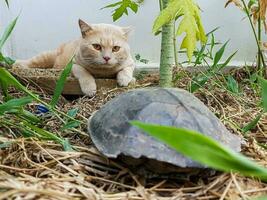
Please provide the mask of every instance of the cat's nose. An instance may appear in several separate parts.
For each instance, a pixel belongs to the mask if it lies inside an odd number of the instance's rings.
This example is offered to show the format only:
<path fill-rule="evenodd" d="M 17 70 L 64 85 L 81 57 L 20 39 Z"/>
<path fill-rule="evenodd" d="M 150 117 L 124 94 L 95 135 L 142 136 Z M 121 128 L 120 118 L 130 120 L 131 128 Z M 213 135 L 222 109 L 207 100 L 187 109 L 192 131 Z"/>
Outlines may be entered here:
<path fill-rule="evenodd" d="M 104 56 L 103 58 L 107 63 L 111 58 L 107 56 Z"/>

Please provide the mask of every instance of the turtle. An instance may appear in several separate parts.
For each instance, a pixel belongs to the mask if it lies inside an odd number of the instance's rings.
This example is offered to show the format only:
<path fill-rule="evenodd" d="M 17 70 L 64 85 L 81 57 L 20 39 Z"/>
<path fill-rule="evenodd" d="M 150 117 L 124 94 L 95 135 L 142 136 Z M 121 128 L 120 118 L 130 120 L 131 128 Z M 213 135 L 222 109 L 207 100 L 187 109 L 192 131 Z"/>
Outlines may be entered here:
<path fill-rule="evenodd" d="M 193 168 L 202 169 L 206 167 L 182 155 L 165 144 L 149 135 L 136 127 L 132 126 L 129 122 L 133 120 L 137 120 L 148 123 L 179 127 L 193 130 L 210 137 L 237 152 L 241 151 L 241 138 L 229 132 L 219 119 L 197 98 L 191 93 L 185 90 L 176 88 L 144 88 L 131 90 L 116 97 L 107 103 L 91 116 L 88 123 L 89 134 L 94 144 L 98 150 L 108 158 L 124 158 L 130 165 L 134 165 L 142 163 L 148 164 L 150 168 L 157 168 L 158 166 L 165 171 L 168 171 L 166 166 L 171 166 L 171 169 L 182 169 Z M 154 170 L 158 172 L 163 170 Z"/>

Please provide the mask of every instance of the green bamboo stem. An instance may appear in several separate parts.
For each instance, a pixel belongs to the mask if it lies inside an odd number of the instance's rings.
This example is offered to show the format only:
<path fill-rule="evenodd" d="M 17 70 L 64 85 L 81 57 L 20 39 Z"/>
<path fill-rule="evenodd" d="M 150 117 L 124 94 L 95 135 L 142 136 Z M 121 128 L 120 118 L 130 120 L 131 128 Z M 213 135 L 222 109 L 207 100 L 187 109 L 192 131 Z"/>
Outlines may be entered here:
<path fill-rule="evenodd" d="M 176 39 L 176 23 L 175 25 L 176 22 L 174 18 L 173 23 L 173 45 L 174 53 L 175 67 L 179 66 L 178 65 L 178 60 L 177 47 L 176 44 L 177 46 L 176 42 L 177 44 Z"/>
<path fill-rule="evenodd" d="M 174 53 L 173 52 L 173 26 L 173 22 L 171 21 L 163 26 L 162 29 L 161 48 L 160 67 L 160 86 L 163 87 L 172 87 L 172 69 Z M 168 1 L 169 0 L 161 0 L 163 9 L 167 7 Z"/>

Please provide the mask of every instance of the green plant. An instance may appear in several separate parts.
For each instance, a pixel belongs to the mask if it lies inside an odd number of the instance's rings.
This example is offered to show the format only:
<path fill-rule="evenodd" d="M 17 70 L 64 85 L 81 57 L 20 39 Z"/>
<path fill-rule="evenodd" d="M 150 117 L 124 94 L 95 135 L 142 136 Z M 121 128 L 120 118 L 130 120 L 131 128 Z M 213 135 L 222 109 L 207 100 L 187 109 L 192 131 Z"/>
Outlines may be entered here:
<path fill-rule="evenodd" d="M 225 6 L 227 8 L 228 4 L 233 3 L 243 11 L 246 15 L 246 16 L 249 20 L 250 25 L 253 32 L 253 35 L 255 39 L 258 51 L 257 56 L 257 61 L 258 75 L 267 77 L 266 65 L 264 59 L 261 46 L 262 46 L 262 25 L 264 25 L 266 31 L 267 24 L 266 23 L 266 16 L 267 4 L 265 0 L 228 0 Z M 257 24 L 257 31 L 254 26 Z"/>
<path fill-rule="evenodd" d="M 0 67 L 0 87 L 4 96 L 3 100 L 0 104 L 0 127 L 5 128 L 10 131 L 21 135 L 25 137 L 36 137 L 42 139 L 48 140 L 52 140 L 62 144 L 65 150 L 73 150 L 67 139 L 64 139 L 61 137 L 49 131 L 38 127 L 43 126 L 42 121 L 46 120 L 42 116 L 38 116 L 30 111 L 28 111 L 26 107 L 31 103 L 35 101 L 41 104 L 46 108 L 48 112 L 55 116 L 64 124 L 63 128 L 66 129 L 77 127 L 81 122 L 73 118 L 76 115 L 74 111 L 70 111 L 66 114 L 56 109 L 55 106 L 58 100 L 63 88 L 65 81 L 71 70 L 72 64 L 71 60 L 63 71 L 58 81 L 51 103 L 49 104 L 40 99 L 39 97 L 25 87 L 3 67 Z M 16 24 L 18 17 L 10 23 L 10 24 L 6 29 L 0 40 L 0 49 L 1 51 L 3 46 L 9 37 Z M 14 98 L 8 93 L 8 89 L 10 86 L 14 87 L 19 90 L 25 93 L 27 96 L 20 98 Z M 2 63 L 9 64 L 6 59 L 1 52 Z M 65 119 L 61 118 L 65 116 Z"/>
<path fill-rule="evenodd" d="M 205 85 L 211 78 L 216 78 L 213 80 L 216 80 L 218 85 L 234 93 L 238 93 L 239 91 L 238 83 L 235 80 L 230 74 L 226 77 L 220 72 L 226 67 L 237 52 L 237 51 L 230 55 L 225 61 L 221 62 L 226 48 L 228 43 L 228 41 L 222 45 L 218 42 L 215 41 L 214 32 L 219 28 L 215 28 L 215 29 L 206 34 L 207 39 L 208 38 L 206 42 L 202 45 L 199 50 L 194 51 L 193 55 L 195 59 L 193 62 L 194 66 L 195 67 L 199 66 L 200 68 L 205 66 L 208 67 L 202 70 L 194 76 L 188 86 L 190 92 L 194 92 Z M 218 51 L 214 52 L 216 46 L 219 47 Z M 218 77 L 222 77 L 221 81 Z M 190 61 L 186 61 L 187 64 Z"/>
<path fill-rule="evenodd" d="M 202 164 L 213 168 L 221 171 L 230 172 L 237 172 L 242 174 L 246 176 L 251 176 L 259 178 L 266 181 L 267 179 L 267 169 L 260 166 L 254 162 L 248 159 L 244 156 L 240 154 L 235 152 L 228 148 L 220 144 L 216 141 L 195 131 L 179 128 L 164 126 L 143 123 L 135 121 L 131 123 L 138 127 L 152 136 L 165 143 L 182 154 L 189 157 L 194 160 Z"/>
<path fill-rule="evenodd" d="M 242 128 L 242 132 L 245 133 L 254 128 L 255 128 L 261 118 L 267 111 L 267 80 L 264 79 L 260 77 L 258 77 L 259 82 L 261 87 L 261 94 L 262 104 L 261 102 L 262 107 L 262 111 L 250 122 Z"/>
<path fill-rule="evenodd" d="M 140 54 L 136 54 L 135 56 L 135 60 L 145 64 L 148 64 L 149 62 L 149 60 L 142 57 L 141 56 Z"/>
<path fill-rule="evenodd" d="M 159 15 L 156 19 L 153 26 L 153 33 L 156 35 L 161 33 L 161 46 L 160 69 L 160 86 L 164 87 L 168 87 L 172 86 L 172 68 L 174 59 L 176 56 L 176 44 L 174 43 L 175 33 L 178 35 L 185 33 L 185 35 L 181 45 L 181 49 L 186 48 L 189 60 L 191 60 L 197 42 L 200 41 L 203 43 L 207 40 L 205 34 L 200 17 L 199 9 L 196 3 L 192 0 L 159 0 L 160 8 L 161 11 Z M 104 8 L 115 8 L 113 14 L 113 19 L 114 21 L 120 18 L 124 14 L 128 14 L 127 8 L 129 8 L 135 12 L 137 12 L 137 8 L 139 4 L 134 1 L 130 0 L 123 0 L 116 3 L 108 5 Z M 180 19 L 178 27 L 176 32 L 175 28 L 175 24 L 174 22 L 179 19 Z M 177 61 L 177 57 L 175 60 Z"/>

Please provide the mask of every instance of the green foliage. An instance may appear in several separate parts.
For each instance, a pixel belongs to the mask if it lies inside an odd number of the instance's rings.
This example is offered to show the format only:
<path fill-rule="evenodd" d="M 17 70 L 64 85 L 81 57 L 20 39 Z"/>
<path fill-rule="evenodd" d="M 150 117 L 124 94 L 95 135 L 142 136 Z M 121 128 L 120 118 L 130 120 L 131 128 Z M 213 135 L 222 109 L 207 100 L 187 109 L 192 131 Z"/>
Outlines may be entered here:
<path fill-rule="evenodd" d="M 64 125 L 61 129 L 61 130 L 65 130 L 78 127 L 81 123 L 78 121 L 68 119 L 66 120 L 66 124 L 64 124 Z M 67 114 L 69 116 L 73 118 L 75 118 L 78 112 L 78 109 L 74 108 L 74 109 L 69 110 Z"/>
<path fill-rule="evenodd" d="M 178 27 L 177 31 L 177 35 L 181 35 L 183 33 L 187 33 L 182 42 L 181 47 L 187 49 L 187 54 L 190 61 L 192 57 L 195 49 L 197 41 L 200 41 L 205 44 L 206 38 L 203 26 L 201 20 L 198 5 L 192 0 L 170 0 L 168 6 L 162 10 L 160 14 L 155 21 L 153 27 L 153 32 L 156 34 L 161 28 L 165 24 L 180 17 L 183 17 Z"/>
<path fill-rule="evenodd" d="M 267 111 L 267 80 L 264 79 L 260 77 L 258 77 L 258 81 L 259 81 L 261 87 L 261 91 L 262 105 L 263 111 L 257 115 L 255 119 L 254 119 L 246 125 L 240 130 L 244 133 L 245 133 L 254 128 L 255 128 L 261 118 Z"/>
<path fill-rule="evenodd" d="M 135 56 L 135 60 L 145 64 L 148 64 L 149 62 L 149 60 L 144 58 L 142 58 L 140 54 L 136 54 Z"/>
<path fill-rule="evenodd" d="M 113 21 L 116 21 L 124 15 L 122 14 L 128 15 L 128 9 L 130 9 L 135 13 L 137 13 L 138 9 L 138 3 L 135 2 L 131 0 L 123 0 L 112 4 L 110 4 L 102 8 L 102 9 L 107 8 L 114 8 L 114 12 L 112 13 Z"/>
<path fill-rule="evenodd" d="M 2 48 L 5 43 L 9 37 L 15 26 L 18 19 L 18 17 L 16 17 L 8 26 L 5 30 L 0 40 L 0 52 L 2 52 Z"/>
<path fill-rule="evenodd" d="M 5 2 L 8 8 L 9 8 L 9 0 L 5 0 Z"/>
<path fill-rule="evenodd" d="M 228 148 L 220 144 L 216 141 L 195 131 L 179 128 L 164 126 L 141 123 L 142 122 L 132 122 L 132 124 L 140 128 L 154 137 L 163 142 L 184 155 L 189 157 L 194 160 L 204 165 L 206 165 L 215 169 L 227 172 L 238 172 L 246 176 L 251 176 L 259 178 L 263 180 L 267 180 L 267 169 L 262 167 L 258 165 L 254 162 L 248 159 L 244 156 L 240 154 L 235 152 Z"/>
<path fill-rule="evenodd" d="M 50 103 L 50 105 L 52 108 L 56 106 L 57 103 L 64 88 L 65 83 L 67 79 L 67 78 L 71 72 L 73 64 L 73 57 L 66 66 L 62 72 L 58 81 L 57 82 L 54 93 L 52 99 Z"/>
<path fill-rule="evenodd" d="M 228 75 L 227 78 L 227 87 L 228 91 L 232 92 L 233 93 L 238 94 L 239 92 L 239 87 L 238 83 L 234 78 L 232 75 Z"/>
<path fill-rule="evenodd" d="M 224 43 L 214 55 L 214 50 L 215 46 L 219 46 L 221 44 L 215 41 L 214 32 L 219 28 L 216 28 L 210 32 L 206 35 L 208 39 L 201 47 L 200 50 L 195 51 L 194 53 L 195 61 L 193 61 L 195 67 L 198 66 L 202 67 L 206 65 L 208 66 L 207 70 L 204 71 L 194 76 L 191 81 L 189 87 L 190 92 L 194 92 L 205 85 L 211 78 L 216 77 L 219 75 L 222 76 L 221 71 L 222 69 L 226 67 L 235 55 L 238 52 L 235 52 L 228 57 L 225 61 L 221 62 L 221 60 L 223 57 L 226 48 L 228 43 L 228 41 Z M 239 91 L 238 83 L 235 81 L 233 77 L 229 76 L 225 79 L 224 77 L 222 78 L 226 80 L 222 83 L 218 83 L 222 86 L 226 85 L 226 89 L 234 93 L 238 93 Z M 208 63 L 212 63 L 211 65 Z"/>
<path fill-rule="evenodd" d="M 68 141 L 50 132 L 39 127 L 42 120 L 37 116 L 29 111 L 28 111 L 23 108 L 30 103 L 36 101 L 42 104 L 55 114 L 55 116 L 65 123 L 63 119 L 59 116 L 62 115 L 67 118 L 67 121 L 70 120 L 76 123 L 82 123 L 72 117 L 61 112 L 55 109 L 54 107 L 58 99 L 64 85 L 66 78 L 70 72 L 72 66 L 71 62 L 62 73 L 57 85 L 54 96 L 52 101 L 51 106 L 43 101 L 36 95 L 25 87 L 13 76 L 4 68 L 0 67 L 0 85 L 5 102 L 0 103 L 0 127 L 5 126 L 14 129 L 19 130 L 19 133 L 25 137 L 36 137 L 40 139 L 52 140 L 62 144 L 65 150 L 72 150 L 72 148 Z M 18 17 L 11 22 L 4 32 L 0 40 L 0 49 L 1 51 L 3 46 L 9 37 L 16 24 Z M 8 92 L 8 87 L 12 86 L 28 95 L 27 97 L 17 98 L 13 98 Z M 14 61 L 8 57 L 4 57 L 0 51 L 0 61 L 2 65 L 4 64 L 11 65 Z"/>
<path fill-rule="evenodd" d="M 199 75 L 194 77 L 192 80 L 190 90 L 192 92 L 194 92 L 205 85 L 208 80 L 212 77 L 216 76 L 216 74 L 220 74 L 220 70 L 227 66 L 227 65 L 234 56 L 237 53 L 235 52 L 231 55 L 230 55 L 224 63 L 214 65 L 215 61 L 215 59 L 213 65 L 205 72 Z M 220 48 L 219 52 L 221 50 Z M 218 62 L 217 60 L 216 62 Z M 218 60 L 218 57 L 217 58 Z"/>
<path fill-rule="evenodd" d="M 264 112 L 267 112 L 267 80 L 263 79 L 264 78 L 259 77 L 259 81 L 261 88 L 262 105 Z"/>

